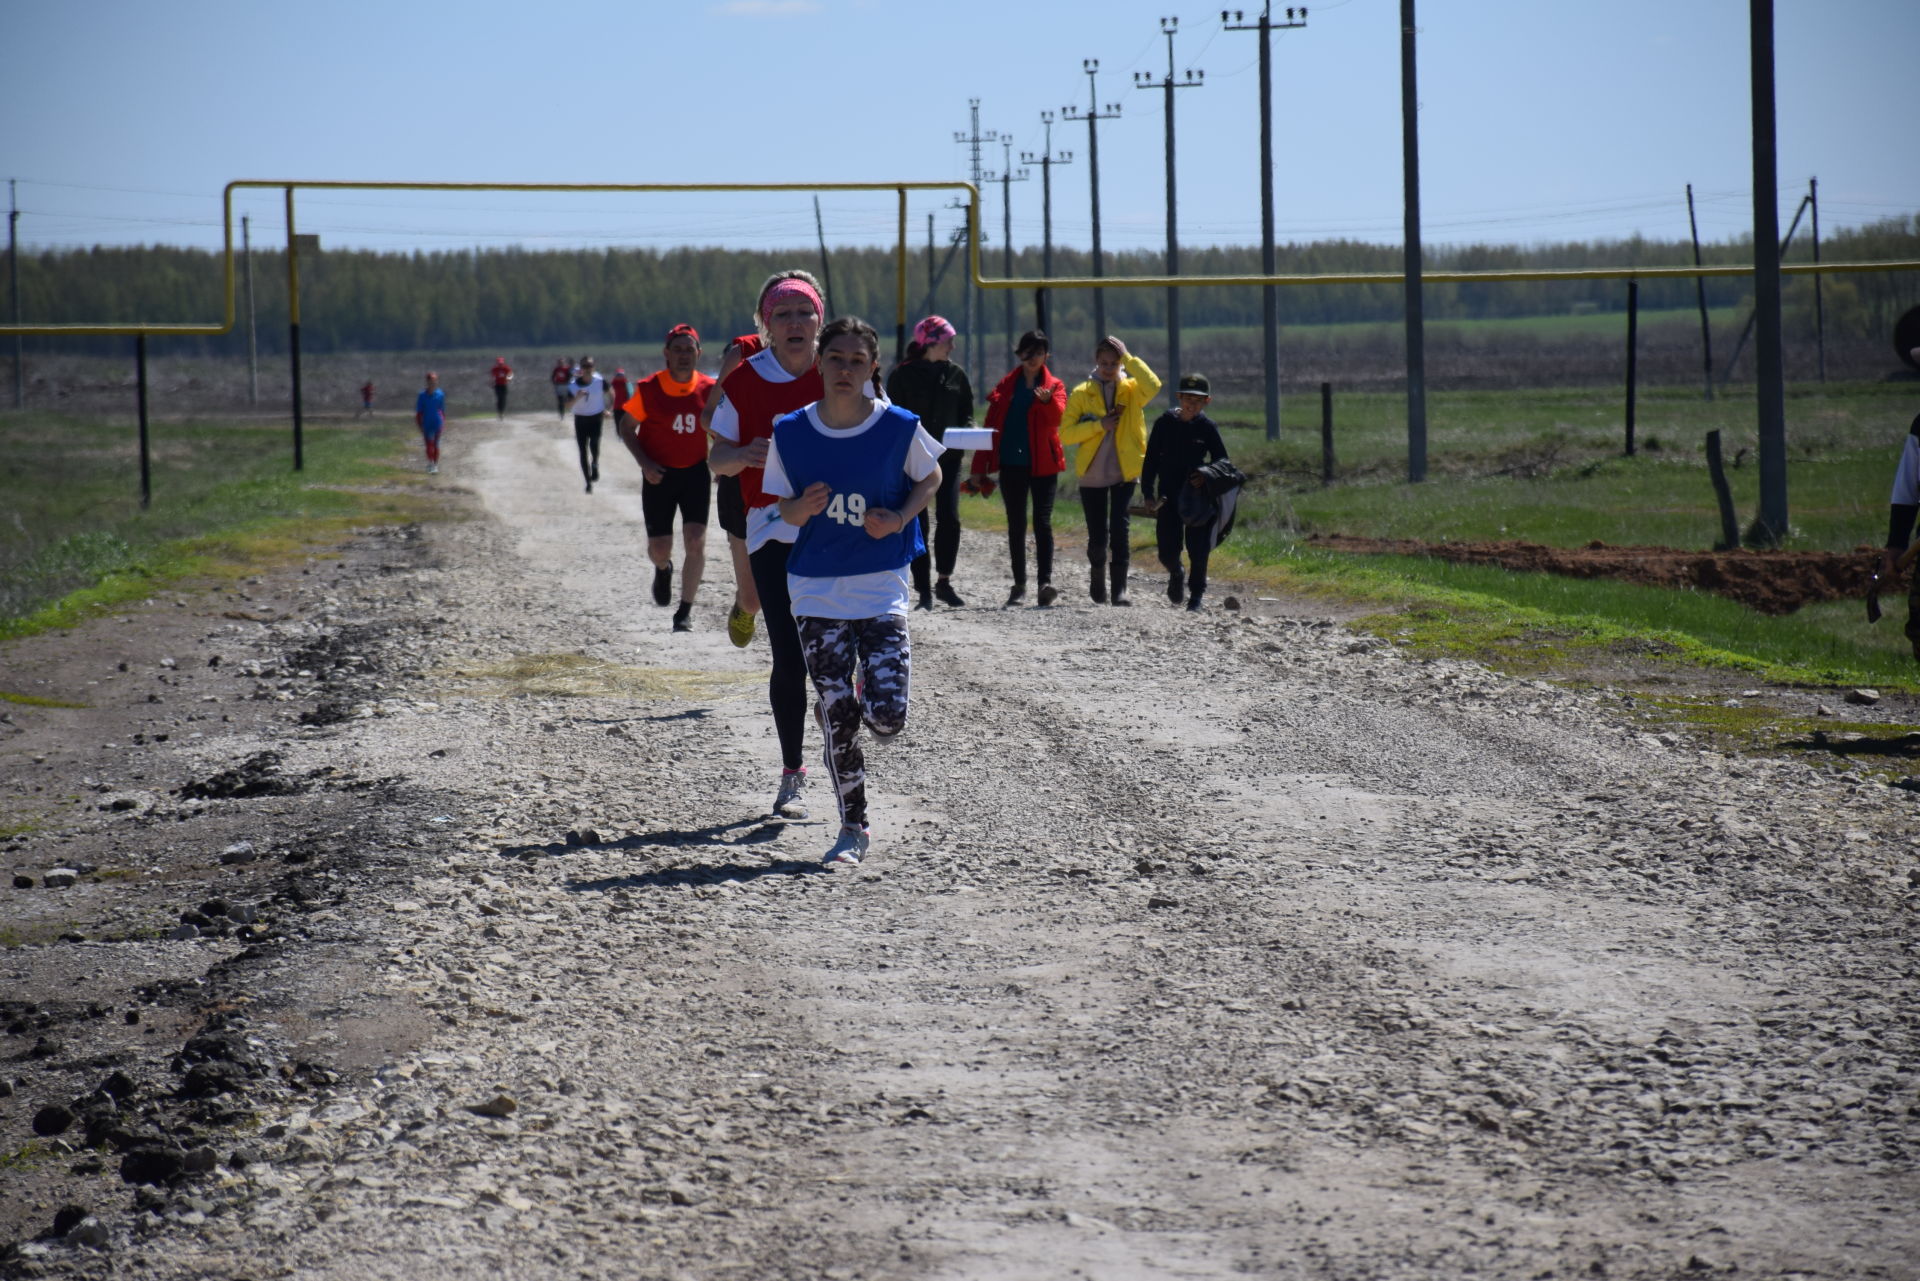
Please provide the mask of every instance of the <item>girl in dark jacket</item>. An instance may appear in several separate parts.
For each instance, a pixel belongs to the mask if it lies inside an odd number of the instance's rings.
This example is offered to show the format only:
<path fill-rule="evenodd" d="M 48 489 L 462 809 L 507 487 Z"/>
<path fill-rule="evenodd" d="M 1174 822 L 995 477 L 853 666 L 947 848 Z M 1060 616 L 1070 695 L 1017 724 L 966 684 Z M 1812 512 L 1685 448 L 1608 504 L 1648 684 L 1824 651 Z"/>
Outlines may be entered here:
<path fill-rule="evenodd" d="M 950 359 L 958 332 L 952 324 L 936 314 L 922 319 L 916 326 L 904 360 L 886 380 L 887 399 L 916 415 L 933 439 L 943 440 L 947 428 L 972 425 L 974 394 L 964 370 Z M 919 514 L 923 541 L 932 548 L 931 556 L 924 552 L 912 561 L 912 573 L 920 609 L 931 609 L 934 597 L 954 608 L 965 604 L 949 581 L 957 559 L 961 529 L 958 500 L 961 470 L 957 453 L 943 463 L 941 484 L 932 503 Z M 929 561 L 936 577 L 929 584 Z"/>
<path fill-rule="evenodd" d="M 1015 605 L 1025 598 L 1027 502 L 1030 494 L 1039 587 L 1037 599 L 1040 606 L 1050 606 L 1059 594 L 1050 582 L 1054 549 L 1051 520 L 1059 476 L 1066 464 L 1058 432 L 1067 400 L 1067 386 L 1046 367 L 1051 346 L 1045 333 L 1034 329 L 1022 335 L 1015 349 L 1021 363 L 1002 379 L 991 394 L 984 426 L 997 430 L 995 449 L 975 455 L 975 473 L 999 472 L 1001 492 L 1006 513 L 1013 585 L 1006 604 Z"/>

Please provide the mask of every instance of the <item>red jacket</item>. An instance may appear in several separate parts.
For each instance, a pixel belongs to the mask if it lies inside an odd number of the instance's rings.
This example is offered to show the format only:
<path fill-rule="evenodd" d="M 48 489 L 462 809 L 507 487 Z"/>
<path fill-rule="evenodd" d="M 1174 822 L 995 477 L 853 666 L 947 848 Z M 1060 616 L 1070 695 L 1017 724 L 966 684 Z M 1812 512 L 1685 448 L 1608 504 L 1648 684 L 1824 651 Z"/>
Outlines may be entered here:
<path fill-rule="evenodd" d="M 1032 474 L 1036 476 L 1056 475 L 1065 469 L 1065 454 L 1059 438 L 1059 427 L 1065 410 L 1067 391 L 1065 384 L 1044 366 L 1028 414 L 1028 425 Z M 1016 367 L 998 383 L 989 396 L 984 426 L 998 430 L 1003 427 L 1014 392 L 1015 382 L 1023 377 L 1023 369 Z M 996 472 L 1001 468 L 997 435 L 994 449 L 975 451 L 971 470 L 976 474 Z"/>

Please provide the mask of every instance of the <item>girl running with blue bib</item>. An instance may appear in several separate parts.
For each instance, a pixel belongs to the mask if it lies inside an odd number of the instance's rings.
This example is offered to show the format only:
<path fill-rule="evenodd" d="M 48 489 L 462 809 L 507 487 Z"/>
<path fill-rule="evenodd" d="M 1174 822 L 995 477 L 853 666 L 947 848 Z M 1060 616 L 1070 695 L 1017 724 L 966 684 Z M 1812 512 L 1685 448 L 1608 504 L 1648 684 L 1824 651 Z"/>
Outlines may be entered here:
<path fill-rule="evenodd" d="M 840 833 L 822 861 L 829 866 L 858 864 L 869 848 L 864 756 L 858 740 L 862 722 L 879 737 L 891 737 L 906 727 L 911 655 L 907 622 L 911 601 L 909 565 L 926 550 L 917 518 L 941 483 L 940 445 L 912 414 L 880 398 L 879 335 L 865 321 L 845 316 L 826 325 L 819 333 L 817 363 L 823 386 L 822 399 L 776 421 L 761 484 L 766 493 L 778 496 L 781 519 L 799 529 L 787 561 L 788 589 L 823 732 L 827 770 L 833 779 L 841 817 Z"/>

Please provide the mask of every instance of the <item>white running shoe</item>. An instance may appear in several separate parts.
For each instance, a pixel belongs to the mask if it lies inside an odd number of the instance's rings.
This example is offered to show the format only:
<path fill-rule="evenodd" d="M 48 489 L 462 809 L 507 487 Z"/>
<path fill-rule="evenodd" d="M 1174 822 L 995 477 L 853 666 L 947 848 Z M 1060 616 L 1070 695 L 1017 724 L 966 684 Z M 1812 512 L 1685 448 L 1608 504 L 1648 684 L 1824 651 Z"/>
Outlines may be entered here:
<path fill-rule="evenodd" d="M 437 463 L 429 463 L 426 469 L 428 474 L 437 474 L 439 470 Z"/>
<path fill-rule="evenodd" d="M 804 766 L 791 772 L 783 770 L 773 812 L 779 816 L 796 819 L 805 819 L 808 815 L 808 809 L 800 797 L 806 781 L 806 770 Z"/>
<path fill-rule="evenodd" d="M 849 824 L 843 825 L 834 844 L 823 857 L 822 865 L 830 868 L 841 866 L 858 866 L 869 849 L 870 839 L 868 830 L 862 826 Z"/>

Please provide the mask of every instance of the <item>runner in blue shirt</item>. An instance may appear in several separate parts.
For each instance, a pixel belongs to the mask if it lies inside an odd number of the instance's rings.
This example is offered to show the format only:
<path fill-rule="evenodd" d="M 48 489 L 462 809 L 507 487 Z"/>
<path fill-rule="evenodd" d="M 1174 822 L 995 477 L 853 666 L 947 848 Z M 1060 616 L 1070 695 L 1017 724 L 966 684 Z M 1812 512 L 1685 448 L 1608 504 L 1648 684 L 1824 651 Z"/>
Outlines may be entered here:
<path fill-rule="evenodd" d="M 445 394 L 438 384 L 437 373 L 430 371 L 425 375 L 425 386 L 416 399 L 415 419 L 424 441 L 428 474 L 438 473 L 439 449 L 439 438 L 445 422 Z"/>
<path fill-rule="evenodd" d="M 763 492 L 779 497 L 780 518 L 798 530 L 787 563 L 788 590 L 825 741 L 826 764 L 839 802 L 842 829 L 823 861 L 829 866 L 857 865 L 869 848 L 864 761 L 858 738 L 862 721 L 876 736 L 891 737 L 906 727 L 911 656 L 907 620 L 911 602 L 908 566 L 926 550 L 917 518 L 940 485 L 942 444 L 930 435 L 915 416 L 880 397 L 879 335 L 863 320 L 844 316 L 821 329 L 816 350 L 824 390 L 820 401 L 776 420 L 761 480 Z"/>

